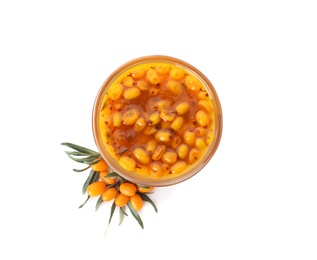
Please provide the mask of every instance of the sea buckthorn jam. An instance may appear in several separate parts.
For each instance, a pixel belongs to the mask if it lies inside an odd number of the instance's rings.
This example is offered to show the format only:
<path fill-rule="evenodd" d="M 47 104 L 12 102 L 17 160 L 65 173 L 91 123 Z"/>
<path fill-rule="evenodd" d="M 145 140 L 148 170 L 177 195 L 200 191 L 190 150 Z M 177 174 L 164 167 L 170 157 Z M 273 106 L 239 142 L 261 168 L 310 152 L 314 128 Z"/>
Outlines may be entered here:
<path fill-rule="evenodd" d="M 134 173 L 159 179 L 182 174 L 190 168 L 199 163 L 214 140 L 216 124 L 216 119 L 213 96 L 196 74 L 183 67 L 167 62 L 158 62 L 146 61 L 128 68 L 117 77 L 113 79 L 102 98 L 99 112 L 99 129 L 102 141 L 108 153 L 119 162 L 123 168 Z"/>

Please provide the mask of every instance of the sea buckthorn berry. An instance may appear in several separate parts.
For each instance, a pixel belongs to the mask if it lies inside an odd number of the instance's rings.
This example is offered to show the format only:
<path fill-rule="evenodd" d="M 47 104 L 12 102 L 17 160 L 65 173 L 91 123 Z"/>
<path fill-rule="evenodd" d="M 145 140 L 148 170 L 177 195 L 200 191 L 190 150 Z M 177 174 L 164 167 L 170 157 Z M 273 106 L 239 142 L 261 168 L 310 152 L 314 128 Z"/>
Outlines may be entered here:
<path fill-rule="evenodd" d="M 140 79 L 144 77 L 146 71 L 144 71 L 146 70 L 142 68 L 138 68 L 136 69 L 131 72 L 131 76 L 135 79 Z"/>
<path fill-rule="evenodd" d="M 194 131 L 195 135 L 198 136 L 204 136 L 205 135 L 207 131 L 206 128 L 202 127 L 196 127 Z"/>
<path fill-rule="evenodd" d="M 138 161 L 143 164 L 148 164 L 150 161 L 150 157 L 145 149 L 141 147 L 136 147 L 138 148 L 134 149 L 133 154 Z"/>
<path fill-rule="evenodd" d="M 187 145 L 186 144 L 183 144 L 179 145 L 176 149 L 177 154 L 180 159 L 184 159 L 188 154 L 189 149 Z"/>
<path fill-rule="evenodd" d="M 154 162 L 150 164 L 150 175 L 156 178 L 158 178 L 162 177 L 163 173 L 162 169 L 159 163 L 155 162 Z"/>
<path fill-rule="evenodd" d="M 172 148 L 174 149 L 179 145 L 181 144 L 181 140 L 182 141 L 180 136 L 179 135 L 175 135 L 173 138 L 172 143 Z"/>
<path fill-rule="evenodd" d="M 144 91 L 148 90 L 149 86 L 147 82 L 142 80 L 139 81 L 138 80 L 136 85 L 140 90 Z"/>
<path fill-rule="evenodd" d="M 203 127 L 207 127 L 209 125 L 210 121 L 208 113 L 202 110 L 198 110 L 200 111 L 197 111 L 195 115 L 195 119 L 198 125 Z"/>
<path fill-rule="evenodd" d="M 99 163 L 93 164 L 91 165 L 91 169 L 95 171 L 99 171 L 97 172 L 108 170 L 108 165 L 103 159 L 98 162 Z"/>
<path fill-rule="evenodd" d="M 162 168 L 163 176 L 164 174 L 167 175 L 170 173 L 170 165 L 166 163 L 164 163 L 162 164 Z"/>
<path fill-rule="evenodd" d="M 145 165 L 139 165 L 137 166 L 139 167 L 135 168 L 135 172 L 144 176 L 150 175 L 149 174 L 149 167 Z"/>
<path fill-rule="evenodd" d="M 150 83 L 156 85 L 156 84 L 160 83 L 160 78 L 157 73 L 154 69 L 150 68 L 147 72 L 147 78 Z"/>
<path fill-rule="evenodd" d="M 168 90 L 174 95 L 180 95 L 183 89 L 183 87 L 181 83 L 179 82 L 181 81 L 169 80 L 167 83 L 167 90 Z"/>
<path fill-rule="evenodd" d="M 102 194 L 102 200 L 104 201 L 108 201 L 112 200 L 116 198 L 118 193 L 116 188 L 112 187 L 113 188 L 106 189 Z"/>
<path fill-rule="evenodd" d="M 170 72 L 170 77 L 175 80 L 180 80 L 184 78 L 185 76 L 185 71 L 183 69 L 176 67 L 174 68 L 172 68 Z"/>
<path fill-rule="evenodd" d="M 207 99 L 209 99 L 209 95 L 207 91 L 203 90 L 201 90 L 197 95 L 198 99 L 202 100 Z"/>
<path fill-rule="evenodd" d="M 157 145 L 157 141 L 154 139 L 152 139 L 148 141 L 146 145 L 146 150 L 152 153 L 154 152 Z"/>
<path fill-rule="evenodd" d="M 134 81 L 133 78 L 132 78 L 129 76 L 125 78 L 122 83 L 124 86 L 131 87 L 134 85 Z"/>
<path fill-rule="evenodd" d="M 141 132 L 144 128 L 146 125 L 146 121 L 144 117 L 139 117 L 135 123 L 134 126 L 134 130 L 138 132 Z"/>
<path fill-rule="evenodd" d="M 106 115 L 111 116 L 112 110 L 113 112 L 113 105 L 111 104 L 105 104 L 102 108 L 103 116 Z"/>
<path fill-rule="evenodd" d="M 160 129 L 155 135 L 155 139 L 159 142 L 169 142 L 171 140 L 172 136 L 172 134 L 170 130 L 166 129 Z"/>
<path fill-rule="evenodd" d="M 176 152 L 172 150 L 169 150 L 165 152 L 162 157 L 162 161 L 166 163 L 171 165 L 172 164 L 176 163 L 177 159 L 177 154 Z"/>
<path fill-rule="evenodd" d="M 163 109 L 163 108 L 167 108 L 170 107 L 171 103 L 171 101 L 166 99 L 162 99 L 164 100 L 160 100 L 156 102 L 153 108 L 155 110 L 159 110 L 159 111 Z"/>
<path fill-rule="evenodd" d="M 107 94 L 111 100 L 116 101 L 120 99 L 124 91 L 124 88 L 122 84 L 118 83 L 113 85 L 108 89 Z"/>
<path fill-rule="evenodd" d="M 209 130 L 206 135 L 206 142 L 208 145 L 211 144 L 214 139 L 214 132 L 211 130 Z"/>
<path fill-rule="evenodd" d="M 137 188 L 138 192 L 144 193 L 148 193 L 152 191 L 154 188 L 153 186 L 145 186 L 147 187 L 142 186 L 138 186 Z"/>
<path fill-rule="evenodd" d="M 188 158 L 189 163 L 192 164 L 196 162 L 200 157 L 201 154 L 199 150 L 195 148 L 192 148 L 189 153 Z"/>
<path fill-rule="evenodd" d="M 140 210 L 143 206 L 143 201 L 139 194 L 136 194 L 132 196 L 131 195 L 130 200 L 131 206 L 136 210 Z"/>
<path fill-rule="evenodd" d="M 122 207 L 126 205 L 129 201 L 130 197 L 125 195 L 121 193 L 119 193 L 115 199 L 115 205 L 119 207 Z"/>
<path fill-rule="evenodd" d="M 160 112 L 160 117 L 165 121 L 173 121 L 176 117 L 176 111 L 171 108 L 163 108 Z"/>
<path fill-rule="evenodd" d="M 146 135 L 151 135 L 157 132 L 159 128 L 158 126 L 154 125 L 149 125 L 145 127 L 143 133 Z"/>
<path fill-rule="evenodd" d="M 112 125 L 113 121 L 113 119 L 111 115 L 105 115 L 103 119 L 104 119 L 104 124 L 108 127 L 110 127 Z"/>
<path fill-rule="evenodd" d="M 135 170 L 136 166 L 136 163 L 134 159 L 127 156 L 121 156 L 119 160 L 120 165 L 127 170 L 131 171 Z"/>
<path fill-rule="evenodd" d="M 188 89 L 195 91 L 199 91 L 203 88 L 201 83 L 198 79 L 191 75 L 186 75 L 185 80 L 185 84 Z"/>
<path fill-rule="evenodd" d="M 123 124 L 128 125 L 132 125 L 136 122 L 139 117 L 139 112 L 136 108 L 132 108 L 134 109 L 131 109 L 127 111 L 123 114 L 122 121 L 123 119 Z"/>
<path fill-rule="evenodd" d="M 172 129 L 175 131 L 181 130 L 179 129 L 182 127 L 184 120 L 184 118 L 180 116 L 179 116 L 177 117 L 176 117 L 174 121 L 172 123 L 170 127 Z"/>
<path fill-rule="evenodd" d="M 171 68 L 169 67 L 171 66 L 165 65 L 160 65 L 155 68 L 155 69 L 158 74 L 163 75 L 169 73 Z"/>
<path fill-rule="evenodd" d="M 135 87 L 130 87 L 132 88 L 128 88 L 124 91 L 123 96 L 126 99 L 131 100 L 136 98 L 140 96 L 141 92 L 141 90 L 139 88 Z"/>
<path fill-rule="evenodd" d="M 197 139 L 196 137 L 195 143 L 195 147 L 199 150 L 201 151 L 205 149 L 207 145 L 206 144 L 204 138 L 200 137 L 198 137 Z"/>
<path fill-rule="evenodd" d="M 190 146 L 193 146 L 195 143 L 196 136 L 193 129 L 187 129 L 183 134 L 183 139 L 185 143 L 186 144 Z"/>
<path fill-rule="evenodd" d="M 122 114 L 120 112 L 116 111 L 113 113 L 113 125 L 116 127 L 120 127 L 122 122 Z"/>
<path fill-rule="evenodd" d="M 199 100 L 198 102 L 198 106 L 203 109 L 207 111 L 207 112 L 211 114 L 213 111 L 211 101 L 207 100 Z"/>
<path fill-rule="evenodd" d="M 119 111 L 121 111 L 124 107 L 125 103 L 123 102 L 118 101 L 118 103 L 117 101 L 114 105 L 114 108 Z"/>
<path fill-rule="evenodd" d="M 120 193 L 125 195 L 128 196 L 133 196 L 137 191 L 137 187 L 133 183 L 127 182 L 123 182 L 119 187 Z"/>
<path fill-rule="evenodd" d="M 99 175 L 100 179 L 103 181 L 108 185 L 114 184 L 116 180 L 116 177 L 104 177 L 110 172 L 107 170 L 105 171 L 101 171 Z"/>
<path fill-rule="evenodd" d="M 106 189 L 106 185 L 105 183 L 101 181 L 96 181 L 98 182 L 91 183 L 87 188 L 87 192 L 89 196 L 97 196 L 102 194 Z"/>
<path fill-rule="evenodd" d="M 187 165 L 188 164 L 184 161 L 179 161 L 177 162 L 173 165 L 171 167 L 171 171 L 170 169 L 171 174 L 177 175 L 181 173 L 186 169 Z"/>
<path fill-rule="evenodd" d="M 189 109 L 190 108 L 190 104 L 186 101 L 183 101 L 176 105 L 175 109 L 178 115 L 182 115 L 186 113 Z"/>
<path fill-rule="evenodd" d="M 159 160 L 162 157 L 166 150 L 166 146 L 164 145 L 160 145 L 156 146 L 156 147 L 152 156 L 152 159 L 155 161 Z"/>
<path fill-rule="evenodd" d="M 148 123 L 150 124 L 148 125 L 155 125 L 159 123 L 161 119 L 160 116 L 160 112 L 158 111 L 153 112 L 151 115 L 150 115 Z"/>

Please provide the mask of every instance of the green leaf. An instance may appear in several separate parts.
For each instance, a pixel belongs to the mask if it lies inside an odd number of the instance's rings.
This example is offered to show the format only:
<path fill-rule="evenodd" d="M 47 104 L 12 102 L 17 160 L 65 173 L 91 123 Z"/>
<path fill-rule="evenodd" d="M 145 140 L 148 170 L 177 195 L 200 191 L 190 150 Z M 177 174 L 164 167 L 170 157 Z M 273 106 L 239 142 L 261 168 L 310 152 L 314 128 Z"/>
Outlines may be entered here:
<path fill-rule="evenodd" d="M 112 219 L 116 206 L 115 202 L 114 201 L 111 208 L 110 215 L 108 225 L 109 225 Z"/>
<path fill-rule="evenodd" d="M 154 203 L 150 198 L 150 197 L 143 193 L 138 192 L 138 193 L 144 202 L 145 201 L 146 201 L 150 203 L 153 207 L 156 213 L 157 212 L 158 212 L 156 205 Z"/>
<path fill-rule="evenodd" d="M 88 200 L 89 200 L 90 196 L 88 196 L 84 203 L 79 206 L 79 208 L 81 208 L 85 205 Z"/>
<path fill-rule="evenodd" d="M 87 164 L 91 165 L 96 164 L 102 160 L 103 159 L 99 156 L 94 160 L 93 160 Z"/>
<path fill-rule="evenodd" d="M 92 170 L 91 170 L 89 175 L 84 184 L 82 188 L 82 193 L 85 194 L 88 186 L 96 179 L 96 175 L 97 175 L 99 179 L 99 173 Z"/>
<path fill-rule="evenodd" d="M 90 183 L 90 184 L 98 181 L 100 176 L 99 177 L 99 172 L 95 172 L 95 173 Z"/>
<path fill-rule="evenodd" d="M 137 221 L 141 227 L 143 230 L 144 228 L 144 226 L 141 218 L 137 211 L 133 208 L 130 202 L 130 200 L 127 204 L 128 207 L 131 213 Z"/>
<path fill-rule="evenodd" d="M 105 178 L 112 177 L 121 177 L 118 173 L 114 172 L 111 172 L 107 174 L 103 177 Z"/>
<path fill-rule="evenodd" d="M 99 153 L 84 147 L 70 143 L 66 142 L 60 144 L 63 145 L 73 149 L 79 152 L 80 152 L 93 155 L 100 155 Z"/>
<path fill-rule="evenodd" d="M 110 213 L 109 221 L 104 232 L 104 235 L 105 237 L 108 231 L 108 228 L 110 223 L 116 207 L 115 202 L 113 202 Z"/>
<path fill-rule="evenodd" d="M 148 186 L 141 184 L 136 184 L 140 187 L 145 188 L 150 188 L 150 186 Z"/>
<path fill-rule="evenodd" d="M 123 207 L 120 207 L 119 216 L 119 227 L 121 225 L 124 219 L 124 217 L 126 214 L 123 209 Z"/>
<path fill-rule="evenodd" d="M 75 161 L 80 163 L 84 163 L 90 165 L 97 163 L 102 159 L 100 157 L 95 155 L 91 155 L 87 157 L 82 157 L 76 158 L 75 156 L 68 154 L 68 157 Z"/>
<path fill-rule="evenodd" d="M 74 151 L 65 151 L 66 154 L 76 156 L 89 156 L 90 154 L 80 152 Z"/>
<path fill-rule="evenodd" d="M 82 172 L 90 168 L 90 166 L 87 167 L 82 169 L 73 169 L 73 171 L 78 172 Z"/>
<path fill-rule="evenodd" d="M 103 202 L 102 197 L 103 196 L 99 196 L 99 197 L 96 204 L 95 211 L 97 211 L 101 203 Z"/>

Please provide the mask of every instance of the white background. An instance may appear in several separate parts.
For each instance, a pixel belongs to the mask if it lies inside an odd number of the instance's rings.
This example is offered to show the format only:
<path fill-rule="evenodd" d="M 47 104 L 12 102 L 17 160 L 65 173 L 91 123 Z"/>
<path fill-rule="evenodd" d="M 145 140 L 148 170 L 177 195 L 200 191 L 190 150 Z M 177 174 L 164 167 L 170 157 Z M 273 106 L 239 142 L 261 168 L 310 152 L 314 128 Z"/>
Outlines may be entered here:
<path fill-rule="evenodd" d="M 317 167 L 316 163 L 317 147 L 316 97 L 317 77 L 317 10 L 313 1 L 224 1 L 140 1 L 30 1 L 0 1 L 0 110 L 1 120 L 0 153 L 1 162 L 0 217 L 1 259 L 173 259 L 196 259 L 317 259 Z M 224 124 L 222 141 L 213 159 L 204 170 L 190 180 L 176 186 L 157 189 L 152 198 L 160 209 L 157 214 L 148 203 L 140 213 L 145 226 L 143 231 L 130 214 L 118 228 L 118 211 L 114 216 L 106 237 L 102 236 L 110 213 L 110 204 L 105 204 L 95 213 L 94 208 L 96 200 L 89 201 L 83 209 L 77 207 L 87 198 L 81 194 L 81 187 L 88 173 L 75 173 L 71 169 L 82 167 L 67 157 L 60 143 L 67 141 L 95 149 L 91 126 L 91 114 L 95 97 L 102 83 L 113 70 L 130 59 L 153 54 L 169 55 L 187 61 L 203 72 L 215 86 L 222 104 Z"/>

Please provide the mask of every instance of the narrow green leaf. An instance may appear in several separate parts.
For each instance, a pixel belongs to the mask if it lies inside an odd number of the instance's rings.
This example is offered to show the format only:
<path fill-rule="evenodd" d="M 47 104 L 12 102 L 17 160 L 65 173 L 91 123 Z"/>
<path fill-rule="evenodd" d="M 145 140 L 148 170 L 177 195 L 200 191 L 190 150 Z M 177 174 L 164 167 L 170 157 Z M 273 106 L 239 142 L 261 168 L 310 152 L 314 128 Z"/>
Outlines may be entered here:
<path fill-rule="evenodd" d="M 73 160 L 80 163 L 85 163 L 85 158 L 77 158 L 73 156 L 68 154 L 68 157 Z"/>
<path fill-rule="evenodd" d="M 113 202 L 110 213 L 110 215 L 108 223 L 104 231 L 104 236 L 106 236 L 108 231 L 108 228 L 110 223 L 116 207 L 115 202 Z"/>
<path fill-rule="evenodd" d="M 91 170 L 89 175 L 84 184 L 82 188 L 82 193 L 85 194 L 88 186 L 96 179 L 96 175 L 97 175 L 99 179 L 99 173 L 92 170 Z"/>
<path fill-rule="evenodd" d="M 76 156 L 89 156 L 90 154 L 80 152 L 76 151 L 65 151 L 66 154 Z"/>
<path fill-rule="evenodd" d="M 120 206 L 119 215 L 119 225 L 118 223 L 119 227 L 122 223 L 124 219 L 125 213 L 122 206 L 121 208 Z"/>
<path fill-rule="evenodd" d="M 100 155 L 99 153 L 87 148 L 81 146 L 66 142 L 60 144 L 71 148 L 79 152 L 87 153 L 93 155 Z"/>
<path fill-rule="evenodd" d="M 102 197 L 103 196 L 99 196 L 99 197 L 96 204 L 95 211 L 97 211 L 101 203 L 103 202 Z"/>
<path fill-rule="evenodd" d="M 154 203 L 150 198 L 150 197 L 143 193 L 138 192 L 138 193 L 142 199 L 143 200 L 149 202 L 153 207 L 156 213 L 157 212 L 158 212 L 156 205 Z"/>
<path fill-rule="evenodd" d="M 109 166 L 108 167 L 108 172 L 111 173 L 115 171 Z"/>
<path fill-rule="evenodd" d="M 79 206 L 79 208 L 81 208 L 85 205 L 88 200 L 89 200 L 90 196 L 88 196 L 84 203 Z"/>
<path fill-rule="evenodd" d="M 148 186 L 141 184 L 136 184 L 140 187 L 145 188 L 150 188 L 150 186 Z"/>
<path fill-rule="evenodd" d="M 80 163 L 84 163 L 90 165 L 97 163 L 102 159 L 99 156 L 93 155 L 86 157 L 78 157 L 78 158 L 72 155 L 68 154 L 68 157 L 75 161 Z"/>
<path fill-rule="evenodd" d="M 90 165 L 96 164 L 102 160 L 102 159 L 99 155 L 96 159 L 88 163 Z"/>
<path fill-rule="evenodd" d="M 98 181 L 99 179 L 99 172 L 95 172 L 95 173 L 90 183 L 90 184 Z"/>
<path fill-rule="evenodd" d="M 87 167 L 82 169 L 73 169 L 73 171 L 78 172 L 82 172 L 90 168 L 90 166 Z"/>
<path fill-rule="evenodd" d="M 125 211 L 125 207 L 121 207 L 122 210 L 125 216 L 129 216 L 128 215 Z"/>
<path fill-rule="evenodd" d="M 105 178 L 112 177 L 121 177 L 118 173 L 114 172 L 111 172 L 107 174 L 103 177 Z"/>
<path fill-rule="evenodd" d="M 112 219 L 116 206 L 115 202 L 114 201 L 111 208 L 110 215 L 108 225 L 109 225 Z"/>
<path fill-rule="evenodd" d="M 127 205 L 131 213 L 137 221 L 141 227 L 143 230 L 144 228 L 144 226 L 141 218 L 137 211 L 133 208 L 130 202 L 128 202 Z"/>

